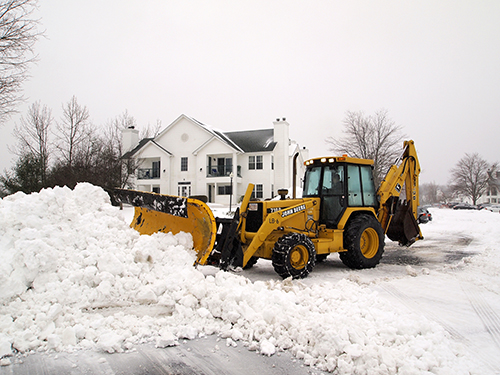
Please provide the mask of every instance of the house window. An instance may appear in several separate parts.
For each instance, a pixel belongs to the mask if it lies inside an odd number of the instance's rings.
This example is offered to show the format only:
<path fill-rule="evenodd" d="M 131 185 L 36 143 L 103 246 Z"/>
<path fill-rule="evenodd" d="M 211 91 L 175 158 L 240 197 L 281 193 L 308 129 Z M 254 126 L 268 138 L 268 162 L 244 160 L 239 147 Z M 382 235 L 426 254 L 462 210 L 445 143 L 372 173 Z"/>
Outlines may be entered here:
<path fill-rule="evenodd" d="M 262 170 L 263 168 L 263 157 L 262 155 L 258 155 L 256 156 L 249 156 L 249 170 Z"/>
<path fill-rule="evenodd" d="M 181 157 L 181 171 L 188 171 L 188 157 Z"/>
<path fill-rule="evenodd" d="M 261 184 L 256 184 L 252 193 L 252 198 L 261 199 L 263 198 L 263 185 Z"/>
<path fill-rule="evenodd" d="M 271 170 L 274 170 L 274 155 L 271 155 Z"/>
<path fill-rule="evenodd" d="M 152 164 L 152 178 L 159 178 L 160 176 L 160 161 L 153 161 Z"/>
<path fill-rule="evenodd" d="M 255 168 L 255 156 L 249 156 L 249 170 L 254 170 Z"/>
<path fill-rule="evenodd" d="M 263 169 L 263 157 L 262 155 L 258 155 L 257 157 L 256 155 L 256 169 L 261 170 Z"/>
<path fill-rule="evenodd" d="M 232 192 L 231 185 L 219 185 L 218 188 L 218 195 L 231 195 Z"/>

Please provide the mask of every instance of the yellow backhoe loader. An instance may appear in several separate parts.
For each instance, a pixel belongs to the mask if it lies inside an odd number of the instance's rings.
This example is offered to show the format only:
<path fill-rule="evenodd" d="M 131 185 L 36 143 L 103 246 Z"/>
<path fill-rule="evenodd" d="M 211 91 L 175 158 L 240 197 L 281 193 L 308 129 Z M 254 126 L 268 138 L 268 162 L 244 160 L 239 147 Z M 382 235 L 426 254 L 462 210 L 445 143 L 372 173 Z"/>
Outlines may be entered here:
<path fill-rule="evenodd" d="M 373 268 L 378 264 L 383 254 L 385 236 L 405 246 L 409 246 L 423 237 L 417 222 L 417 208 L 419 204 L 419 192 L 418 179 L 420 167 L 413 141 L 405 141 L 402 155 L 390 169 L 377 190 L 374 184 L 372 160 L 353 158 L 347 156 L 318 158 L 306 161 L 302 198 L 285 199 L 288 191 L 279 191 L 281 200 L 256 201 L 251 199 L 254 185 L 250 184 L 239 208 L 232 219 L 216 219 L 208 206 L 200 200 L 128 190 L 117 189 L 111 196 L 114 201 L 135 205 L 135 216 L 131 225 L 142 234 L 149 234 L 159 231 L 177 233 L 181 231 L 192 233 L 197 257 L 195 264 L 212 264 L 226 270 L 230 267 L 250 268 L 259 258 L 270 259 L 276 272 L 283 278 L 304 278 L 311 272 L 317 262 L 326 258 L 330 253 L 337 252 L 345 265 L 353 269 Z"/>

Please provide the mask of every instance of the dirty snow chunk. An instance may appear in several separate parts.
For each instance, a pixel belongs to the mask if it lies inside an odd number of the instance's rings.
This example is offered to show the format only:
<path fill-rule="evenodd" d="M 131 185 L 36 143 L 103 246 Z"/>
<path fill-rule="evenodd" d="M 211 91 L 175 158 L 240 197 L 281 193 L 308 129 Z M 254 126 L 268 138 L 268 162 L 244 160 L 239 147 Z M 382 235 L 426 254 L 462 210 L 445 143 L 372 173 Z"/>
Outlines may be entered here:
<path fill-rule="evenodd" d="M 0 361 L 0 366 L 7 366 L 11 365 L 11 360 L 8 358 L 1 358 Z"/>
<path fill-rule="evenodd" d="M 265 355 L 270 356 L 274 355 L 276 351 L 276 347 L 268 340 L 264 339 L 260 344 L 260 350 L 261 354 Z"/>
<path fill-rule="evenodd" d="M 199 333 L 199 331 L 196 327 L 188 326 L 180 326 L 182 327 L 178 327 L 178 331 L 177 334 L 179 338 L 183 338 L 187 339 L 192 340 L 198 337 Z"/>
<path fill-rule="evenodd" d="M 115 276 L 124 273 L 124 267 L 123 263 L 119 260 L 115 254 L 111 253 L 104 253 L 99 259 L 97 263 L 97 268 L 102 272 L 108 272 Z"/>
<path fill-rule="evenodd" d="M 406 266 L 406 271 L 408 275 L 414 277 L 418 276 L 418 272 L 412 267 L 409 265 Z"/>
<path fill-rule="evenodd" d="M 100 349 L 109 353 L 123 352 L 122 345 L 124 338 L 118 334 L 114 332 L 107 332 L 102 335 L 99 339 L 97 344 Z"/>
<path fill-rule="evenodd" d="M 161 335 L 157 338 L 156 343 L 156 347 L 159 348 L 164 348 L 179 345 L 177 338 L 174 334 L 168 331 L 165 331 L 161 333 Z"/>
<path fill-rule="evenodd" d="M 0 333 L 0 358 L 13 354 L 12 349 L 12 341 L 9 337 L 4 334 Z"/>
<path fill-rule="evenodd" d="M 75 330 L 74 328 L 69 326 L 64 329 L 62 333 L 62 344 L 66 346 L 75 346 L 77 342 Z"/>
<path fill-rule="evenodd" d="M 56 334 L 49 334 L 47 338 L 47 347 L 48 349 L 61 350 L 58 348 L 60 348 L 62 341 L 60 336 Z"/>
<path fill-rule="evenodd" d="M 237 347 L 238 345 L 233 339 L 229 338 L 227 338 L 226 341 L 226 346 L 229 347 Z"/>
<path fill-rule="evenodd" d="M 148 286 L 145 286 L 141 287 L 137 294 L 136 300 L 142 304 L 148 304 L 157 303 L 158 299 L 152 288 Z"/>

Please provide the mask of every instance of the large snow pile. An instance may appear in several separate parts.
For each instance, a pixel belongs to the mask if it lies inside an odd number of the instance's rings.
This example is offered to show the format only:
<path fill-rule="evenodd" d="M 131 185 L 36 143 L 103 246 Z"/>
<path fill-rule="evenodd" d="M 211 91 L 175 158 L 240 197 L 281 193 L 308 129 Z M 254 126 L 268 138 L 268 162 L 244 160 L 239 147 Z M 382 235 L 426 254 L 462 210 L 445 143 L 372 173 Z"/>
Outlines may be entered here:
<path fill-rule="evenodd" d="M 265 355 L 273 355 L 276 351 L 288 350 L 309 365 L 339 374 L 442 373 L 474 373 L 471 362 L 438 324 L 411 313 L 401 311 L 380 300 L 375 293 L 363 286 L 345 279 L 337 283 L 326 283 L 310 286 L 295 280 L 252 282 L 243 276 L 206 267 L 194 269 L 194 255 L 190 234 L 141 236 L 128 226 L 119 210 L 109 204 L 108 196 L 103 190 L 88 184 L 80 184 L 73 190 L 65 188 L 46 189 L 37 194 L 26 195 L 19 193 L 0 201 L 0 358 L 34 350 L 72 351 L 78 348 L 119 352 L 133 348 L 135 344 L 152 341 L 159 347 L 177 345 L 180 338 L 192 339 L 205 335 L 217 334 L 225 338 L 228 345 L 234 345 L 238 342 Z"/>

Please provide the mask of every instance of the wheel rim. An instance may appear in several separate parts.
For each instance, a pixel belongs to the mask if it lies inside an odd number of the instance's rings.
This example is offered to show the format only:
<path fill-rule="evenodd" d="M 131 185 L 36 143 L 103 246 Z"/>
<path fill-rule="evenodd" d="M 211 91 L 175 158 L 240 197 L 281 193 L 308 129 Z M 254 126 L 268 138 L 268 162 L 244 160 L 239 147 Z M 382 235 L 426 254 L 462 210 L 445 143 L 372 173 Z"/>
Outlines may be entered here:
<path fill-rule="evenodd" d="M 361 234 L 360 244 L 360 248 L 362 253 L 364 257 L 369 258 L 373 258 L 377 254 L 379 246 L 379 240 L 378 235 L 376 230 L 372 228 L 368 228 Z"/>
<path fill-rule="evenodd" d="M 297 246 L 292 249 L 292 250 L 290 254 L 290 262 L 291 266 L 295 269 L 300 269 L 304 268 L 307 264 L 309 259 L 309 254 L 306 247 L 302 246 Z"/>

